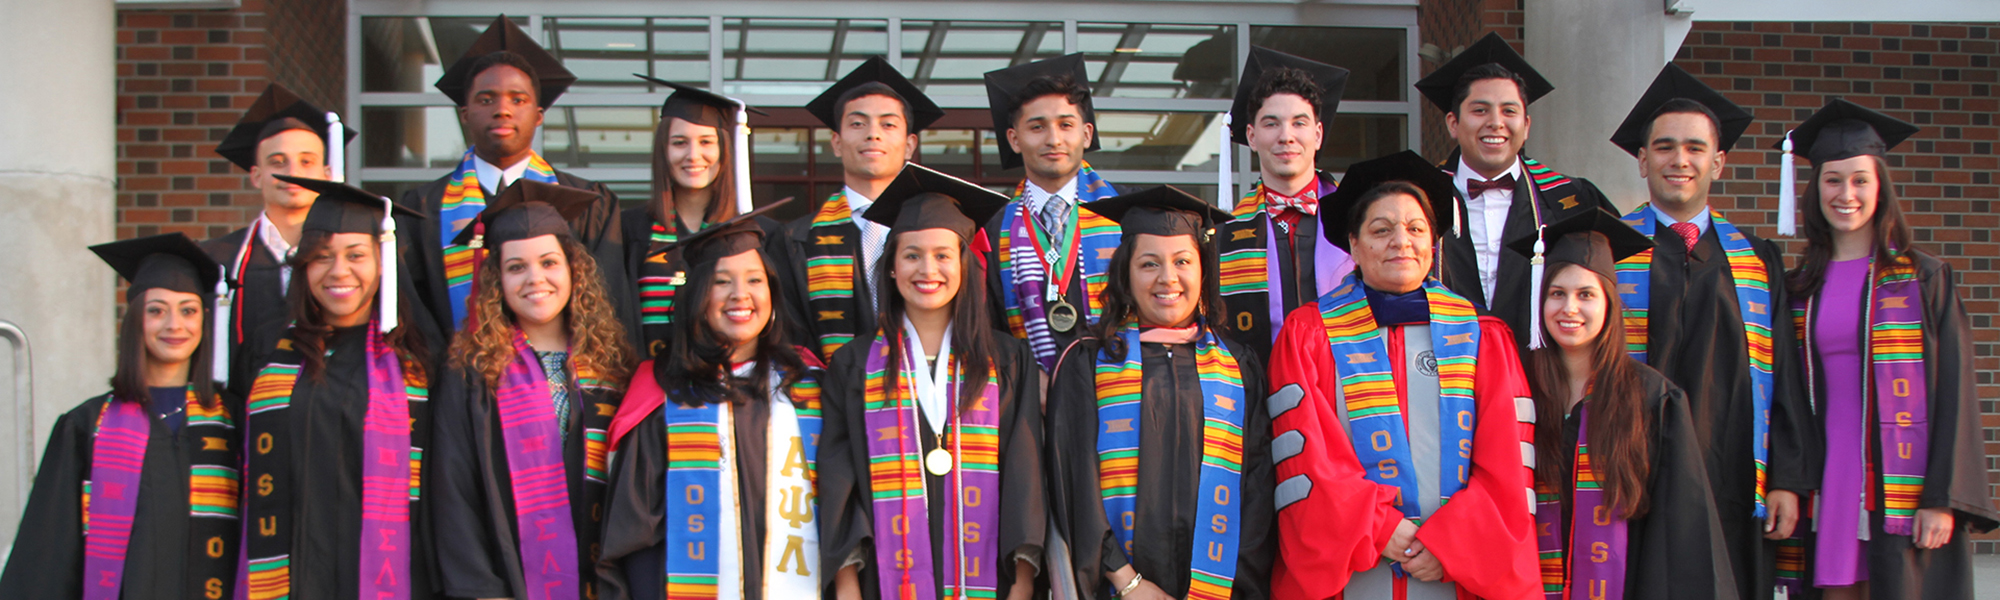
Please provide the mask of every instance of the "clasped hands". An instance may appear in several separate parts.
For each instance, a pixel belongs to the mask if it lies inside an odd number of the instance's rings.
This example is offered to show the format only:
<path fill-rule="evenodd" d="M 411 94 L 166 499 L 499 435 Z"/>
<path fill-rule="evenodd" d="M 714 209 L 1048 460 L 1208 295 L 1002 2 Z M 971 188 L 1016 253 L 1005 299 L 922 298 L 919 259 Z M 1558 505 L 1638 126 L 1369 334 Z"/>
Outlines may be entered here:
<path fill-rule="evenodd" d="M 1382 552 L 1383 557 L 1401 564 L 1403 570 L 1412 577 L 1425 582 L 1439 581 L 1445 573 L 1441 563 L 1416 537 L 1418 527 L 1415 522 L 1405 518 L 1398 524 L 1389 541 Z"/>

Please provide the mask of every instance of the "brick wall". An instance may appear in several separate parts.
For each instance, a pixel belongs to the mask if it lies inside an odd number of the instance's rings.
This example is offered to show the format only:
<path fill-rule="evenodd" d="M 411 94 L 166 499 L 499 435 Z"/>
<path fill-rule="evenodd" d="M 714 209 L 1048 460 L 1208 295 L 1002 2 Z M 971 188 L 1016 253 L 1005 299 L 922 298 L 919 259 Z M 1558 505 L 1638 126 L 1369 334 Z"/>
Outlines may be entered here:
<path fill-rule="evenodd" d="M 1696 23 L 1675 62 L 1753 112 L 1758 119 L 1728 157 L 1729 163 L 1710 200 L 1734 223 L 1746 225 L 1757 235 L 1775 237 L 1780 154 L 1768 149 L 1829 99 L 1840 97 L 1920 125 L 1924 129 L 1893 151 L 1889 159 L 1902 206 L 1920 244 L 1948 260 L 1956 271 L 1959 292 L 1973 321 L 1978 388 L 1987 453 L 1988 484 L 1993 496 L 2000 497 L 2000 384 L 1993 375 L 2000 366 L 2000 331 L 1993 318 L 2000 310 L 2000 242 L 1991 235 L 2000 224 L 1993 202 L 2000 194 L 1992 174 L 2000 164 L 1993 147 L 2000 134 L 1993 117 L 2000 107 L 1992 92 L 2000 80 L 2000 67 L 1992 57 L 2000 53 L 2000 24 L 1792 23 Z M 2000 536 L 1988 535 L 1975 544 L 1980 553 L 2000 552 Z M 1783 242 L 1793 262 L 1803 249 L 1802 239 Z M 1802 185 L 1810 172 L 1800 169 Z"/>

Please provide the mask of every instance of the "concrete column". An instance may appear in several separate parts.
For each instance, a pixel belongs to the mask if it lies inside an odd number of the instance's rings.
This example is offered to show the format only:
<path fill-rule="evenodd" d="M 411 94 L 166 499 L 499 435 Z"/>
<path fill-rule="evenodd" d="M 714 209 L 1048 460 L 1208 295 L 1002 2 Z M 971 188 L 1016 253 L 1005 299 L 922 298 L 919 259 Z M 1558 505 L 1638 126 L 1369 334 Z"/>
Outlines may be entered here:
<path fill-rule="evenodd" d="M 24 329 L 32 344 L 34 399 L 33 440 L 18 439 L 12 416 L 12 350 L 0 343 L 0 398 L 7 402 L 0 409 L 0 456 L 0 539 L 0 549 L 10 548 L 22 508 L 17 501 L 15 456 L 31 446 L 37 460 L 56 417 L 87 398 L 105 392 L 114 361 L 114 273 L 85 248 L 89 245 L 113 240 L 115 212 L 115 12 L 112 0 L 0 0 L 0 12 L 17 25 L 0 38 L 0 98 L 0 183 L 0 317 Z"/>
<path fill-rule="evenodd" d="M 1616 204 L 1627 211 L 1646 200 L 1645 182 L 1638 176 L 1637 161 L 1607 141 L 1635 102 L 1671 57 L 1665 37 L 1668 21 L 1663 0 L 1525 0 L 1525 48 L 1528 61 L 1555 85 L 1556 90 L 1530 107 L 1533 124 L 1526 151 L 1564 174 L 1590 179 Z"/>

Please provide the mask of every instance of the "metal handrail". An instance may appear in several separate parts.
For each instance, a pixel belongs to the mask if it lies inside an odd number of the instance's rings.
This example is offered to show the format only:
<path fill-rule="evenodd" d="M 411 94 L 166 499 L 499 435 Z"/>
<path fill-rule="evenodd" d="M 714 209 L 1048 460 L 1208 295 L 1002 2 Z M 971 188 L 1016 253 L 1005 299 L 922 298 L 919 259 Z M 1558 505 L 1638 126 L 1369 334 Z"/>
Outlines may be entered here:
<path fill-rule="evenodd" d="M 15 390 L 13 409 L 17 444 L 16 457 L 18 507 L 25 508 L 29 499 L 35 468 L 34 460 L 35 450 L 34 438 L 31 351 L 28 338 L 23 330 L 10 321 L 0 320 L 0 337 L 6 338 L 13 345 L 13 363 Z"/>

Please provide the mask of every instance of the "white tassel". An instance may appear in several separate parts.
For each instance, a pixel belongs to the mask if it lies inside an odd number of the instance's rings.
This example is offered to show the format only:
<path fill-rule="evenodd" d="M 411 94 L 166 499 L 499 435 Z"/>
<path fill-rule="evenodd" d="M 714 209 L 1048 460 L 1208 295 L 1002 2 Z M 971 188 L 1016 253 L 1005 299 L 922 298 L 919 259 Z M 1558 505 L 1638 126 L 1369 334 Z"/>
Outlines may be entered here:
<path fill-rule="evenodd" d="M 747 105 L 738 99 L 735 129 L 732 148 L 737 209 L 739 214 L 752 211 L 750 160 L 750 128 L 748 124 Z"/>
<path fill-rule="evenodd" d="M 1796 235 L 1796 174 L 1793 142 L 1791 138 L 1792 132 L 1788 131 L 1782 143 L 1780 188 L 1779 195 L 1778 224 L 1778 235 L 1789 237 Z"/>
<path fill-rule="evenodd" d="M 379 255 L 381 260 L 378 309 L 381 332 L 388 333 L 396 329 L 399 323 L 397 284 L 398 280 L 395 226 L 393 201 L 386 197 L 381 197 L 385 211 L 381 228 Z"/>
<path fill-rule="evenodd" d="M 228 266 L 220 266 L 221 273 L 215 288 L 215 298 L 213 314 L 208 315 L 212 323 L 212 334 L 209 342 L 212 349 L 212 380 L 227 387 L 229 380 L 230 345 L 228 335 L 228 320 L 232 299 L 229 294 Z"/>
<path fill-rule="evenodd" d="M 1217 204 L 1225 211 L 1233 210 L 1236 196 L 1232 187 L 1232 164 L 1233 144 L 1231 139 L 1232 117 L 1229 112 L 1225 111 L 1220 114 L 1218 126 L 1220 133 L 1218 140 L 1218 176 Z"/>
<path fill-rule="evenodd" d="M 1544 334 L 1542 330 L 1541 317 L 1544 294 L 1543 290 L 1545 241 L 1545 228 L 1538 228 L 1537 238 L 1533 248 L 1534 254 L 1531 260 L 1531 289 L 1535 290 L 1531 295 L 1531 304 L 1529 334 L 1529 350 L 1542 349 Z"/>
<path fill-rule="evenodd" d="M 329 181 L 338 182 L 345 182 L 344 171 L 345 166 L 344 153 L 344 127 L 338 115 L 329 111 L 326 115 L 327 124 L 327 158 L 326 162 L 329 172 Z"/>

